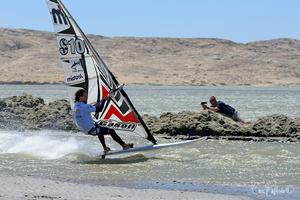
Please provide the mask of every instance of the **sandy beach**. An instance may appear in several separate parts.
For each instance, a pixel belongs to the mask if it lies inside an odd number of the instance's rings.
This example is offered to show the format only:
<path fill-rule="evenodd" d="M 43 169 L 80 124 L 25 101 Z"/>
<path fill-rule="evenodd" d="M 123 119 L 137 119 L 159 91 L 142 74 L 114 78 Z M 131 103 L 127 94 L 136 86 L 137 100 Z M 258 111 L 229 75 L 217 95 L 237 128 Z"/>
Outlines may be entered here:
<path fill-rule="evenodd" d="M 105 199 L 116 200 L 124 199 L 131 200 L 137 200 L 142 199 L 146 200 L 159 199 L 171 200 L 182 199 L 202 199 L 209 200 L 207 199 L 218 200 L 250 200 L 251 198 L 247 197 L 230 195 L 206 193 L 183 191 L 173 191 L 153 189 L 137 189 L 118 187 L 94 185 L 79 183 L 73 183 L 50 180 L 31 177 L 17 177 L 0 175 L 0 199 L 18 200 L 21 199 L 33 199 L 38 200 L 47 199 L 56 200 L 54 199 L 75 200 Z"/>

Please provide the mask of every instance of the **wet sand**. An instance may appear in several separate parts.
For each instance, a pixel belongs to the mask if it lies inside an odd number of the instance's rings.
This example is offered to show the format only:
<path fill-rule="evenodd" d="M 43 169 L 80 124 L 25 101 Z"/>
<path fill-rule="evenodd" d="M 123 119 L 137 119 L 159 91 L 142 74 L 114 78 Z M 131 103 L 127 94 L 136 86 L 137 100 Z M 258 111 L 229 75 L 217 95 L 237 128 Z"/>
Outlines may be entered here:
<path fill-rule="evenodd" d="M 74 183 L 51 180 L 32 177 L 24 177 L 0 175 L 0 199 L 8 199 L 12 200 L 27 199 L 33 199 L 38 200 L 47 199 L 56 200 L 54 199 L 75 200 L 103 199 L 118 200 L 122 199 L 137 200 L 163 199 L 168 200 L 185 199 L 226 200 L 249 200 L 253 198 L 241 196 L 223 194 L 181 191 L 154 189 L 137 189 L 121 187 L 94 185 L 83 183 Z"/>

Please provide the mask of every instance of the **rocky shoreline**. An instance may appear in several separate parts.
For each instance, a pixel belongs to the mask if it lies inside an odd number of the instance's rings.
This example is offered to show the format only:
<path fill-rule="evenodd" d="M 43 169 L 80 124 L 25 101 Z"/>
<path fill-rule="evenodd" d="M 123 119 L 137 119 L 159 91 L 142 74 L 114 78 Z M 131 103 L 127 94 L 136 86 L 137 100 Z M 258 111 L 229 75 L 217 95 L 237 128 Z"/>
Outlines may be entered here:
<path fill-rule="evenodd" d="M 142 116 L 151 131 L 154 135 L 162 134 L 166 138 L 174 138 L 189 139 L 201 137 L 208 139 L 223 139 L 234 140 L 257 141 L 265 141 L 272 142 L 276 141 L 285 142 L 300 142 L 300 118 L 291 118 L 284 115 L 273 115 L 264 117 L 245 125 L 233 121 L 219 114 L 205 111 L 199 112 L 192 112 L 185 111 L 177 113 L 162 113 L 159 117 L 147 115 Z M 79 132 L 72 120 L 70 106 L 68 100 L 57 100 L 46 104 L 42 98 L 34 97 L 28 94 L 24 94 L 20 96 L 14 96 L 0 99 L 0 129 L 19 130 L 38 130 L 43 129 L 62 130 L 75 132 Z"/>

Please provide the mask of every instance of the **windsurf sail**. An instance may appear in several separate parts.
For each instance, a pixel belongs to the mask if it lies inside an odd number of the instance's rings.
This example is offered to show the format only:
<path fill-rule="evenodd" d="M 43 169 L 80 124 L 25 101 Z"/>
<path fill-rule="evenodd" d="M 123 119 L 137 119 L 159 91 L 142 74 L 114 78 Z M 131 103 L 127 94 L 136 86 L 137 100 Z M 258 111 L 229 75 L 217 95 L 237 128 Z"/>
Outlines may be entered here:
<path fill-rule="evenodd" d="M 112 97 L 108 99 L 105 104 L 102 112 L 93 114 L 94 121 L 100 126 L 114 129 L 118 133 L 134 134 L 146 138 L 154 144 L 156 144 L 156 140 L 150 132 L 143 120 L 134 107 L 128 96 L 118 82 L 101 57 L 65 7 L 60 0 L 46 0 L 53 23 L 58 45 L 58 51 L 63 65 L 65 77 L 64 81 L 68 88 L 71 106 L 73 107 L 74 99 L 74 95 L 77 90 L 83 88 L 88 92 L 88 102 L 86 103 L 93 104 L 99 102 L 109 94 L 109 92 L 113 93 Z"/>

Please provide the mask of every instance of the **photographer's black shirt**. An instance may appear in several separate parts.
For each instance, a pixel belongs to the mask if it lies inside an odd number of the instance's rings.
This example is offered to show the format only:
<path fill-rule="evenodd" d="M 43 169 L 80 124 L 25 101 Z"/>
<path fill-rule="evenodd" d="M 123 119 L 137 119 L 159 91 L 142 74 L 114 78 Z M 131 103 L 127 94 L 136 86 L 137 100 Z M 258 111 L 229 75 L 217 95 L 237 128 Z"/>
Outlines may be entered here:
<path fill-rule="evenodd" d="M 217 106 L 219 109 L 218 113 L 219 112 L 227 116 L 232 117 L 235 111 L 236 110 L 232 107 L 228 105 L 221 101 L 218 101 L 217 103 L 218 105 Z"/>

